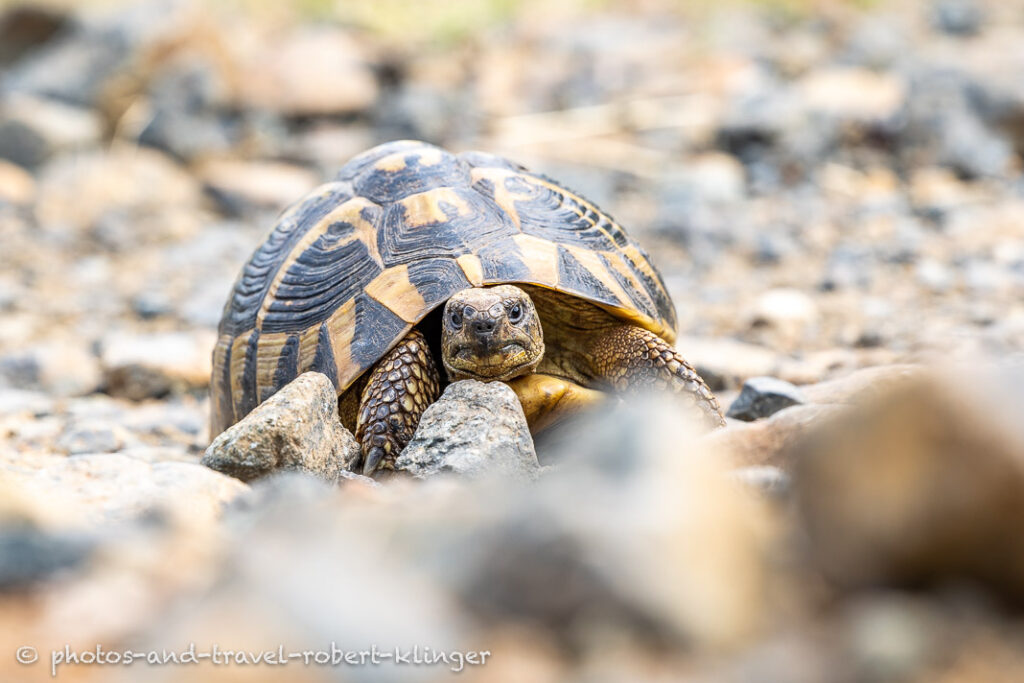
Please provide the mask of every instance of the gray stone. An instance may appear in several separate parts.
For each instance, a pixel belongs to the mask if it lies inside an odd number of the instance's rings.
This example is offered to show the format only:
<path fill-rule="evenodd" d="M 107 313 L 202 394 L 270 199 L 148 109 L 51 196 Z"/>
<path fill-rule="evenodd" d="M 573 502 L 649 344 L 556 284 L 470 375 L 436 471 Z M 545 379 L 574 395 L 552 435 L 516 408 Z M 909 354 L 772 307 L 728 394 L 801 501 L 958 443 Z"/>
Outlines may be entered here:
<path fill-rule="evenodd" d="M 743 386 L 740 394 L 728 409 L 727 416 L 744 421 L 750 421 L 769 416 L 789 406 L 802 404 L 806 402 L 800 390 L 791 383 L 772 377 L 754 377 L 747 380 Z"/>
<path fill-rule="evenodd" d="M 515 394 L 506 384 L 499 382 L 484 383 L 467 379 L 449 385 L 440 398 L 425 411 L 412 440 L 396 461 L 395 467 L 422 478 L 444 473 L 477 476 L 493 473 L 520 478 L 534 478 L 540 470 L 532 438 L 521 406 Z"/>
<path fill-rule="evenodd" d="M 975 34 L 979 31 L 984 17 L 979 3 L 974 0 L 937 0 L 932 3 L 931 14 L 931 22 L 934 28 L 950 35 L 967 36 Z"/>
<path fill-rule="evenodd" d="M 57 447 L 62 451 L 70 455 L 74 455 L 90 453 L 109 453 L 121 450 L 130 438 L 124 429 L 115 424 L 100 422 L 71 425 L 57 440 Z"/>
<path fill-rule="evenodd" d="M 127 37 L 117 29 L 77 27 L 77 30 L 65 32 L 60 38 L 49 41 L 17 63 L 0 78 L 0 87 L 6 91 L 48 96 L 82 105 L 95 105 L 100 98 L 103 85 L 121 67 L 129 56 L 130 48 Z"/>
<path fill-rule="evenodd" d="M 352 468 L 359 458 L 359 447 L 354 437 L 341 423 L 337 413 L 337 393 L 331 381 L 321 373 L 310 372 L 300 375 L 255 409 L 239 422 L 215 438 L 202 459 L 204 465 L 247 482 L 281 470 L 296 470 L 310 473 L 333 483 L 343 476 L 344 471 Z"/>
<path fill-rule="evenodd" d="M 29 588 L 61 572 L 65 572 L 79 567 L 88 559 L 94 548 L 94 542 L 86 536 L 78 534 L 48 531 L 18 519 L 16 523 L 7 522 L 0 526 L 0 592 L 8 593 Z"/>

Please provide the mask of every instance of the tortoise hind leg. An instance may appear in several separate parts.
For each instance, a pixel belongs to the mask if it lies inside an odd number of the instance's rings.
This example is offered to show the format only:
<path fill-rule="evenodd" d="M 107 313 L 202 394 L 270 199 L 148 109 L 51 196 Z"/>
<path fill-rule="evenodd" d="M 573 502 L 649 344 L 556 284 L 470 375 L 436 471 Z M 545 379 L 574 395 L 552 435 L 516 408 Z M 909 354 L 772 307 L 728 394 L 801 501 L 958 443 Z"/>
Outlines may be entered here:
<path fill-rule="evenodd" d="M 361 446 L 363 458 L 363 473 L 368 475 L 381 467 L 391 469 L 395 459 L 412 437 L 423 412 L 440 395 L 440 379 L 436 364 L 430 353 L 423 334 L 414 328 L 389 352 L 382 357 L 371 371 L 361 396 L 355 435 Z"/>
<path fill-rule="evenodd" d="M 689 396 L 702 414 L 707 425 L 714 428 L 725 424 L 718 401 L 691 364 L 668 343 L 650 331 L 634 325 L 622 324 L 595 335 L 589 346 L 589 363 L 592 376 L 599 382 L 618 392 L 626 393 L 649 387 L 667 390 L 679 395 Z"/>

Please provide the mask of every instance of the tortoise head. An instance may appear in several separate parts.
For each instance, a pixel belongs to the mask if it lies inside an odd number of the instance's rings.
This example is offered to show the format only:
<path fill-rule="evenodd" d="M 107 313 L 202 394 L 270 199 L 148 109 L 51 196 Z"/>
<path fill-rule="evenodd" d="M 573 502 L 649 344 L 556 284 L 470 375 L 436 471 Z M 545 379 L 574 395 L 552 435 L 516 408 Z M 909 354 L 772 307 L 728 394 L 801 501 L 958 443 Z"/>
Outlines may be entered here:
<path fill-rule="evenodd" d="M 533 372 L 542 358 L 544 351 L 542 327 L 533 302 L 527 293 L 512 285 L 501 285 L 488 288 L 469 288 L 456 293 L 447 302 L 444 309 L 442 328 L 442 352 L 443 362 L 451 380 L 472 379 L 483 381 L 507 380 Z"/>

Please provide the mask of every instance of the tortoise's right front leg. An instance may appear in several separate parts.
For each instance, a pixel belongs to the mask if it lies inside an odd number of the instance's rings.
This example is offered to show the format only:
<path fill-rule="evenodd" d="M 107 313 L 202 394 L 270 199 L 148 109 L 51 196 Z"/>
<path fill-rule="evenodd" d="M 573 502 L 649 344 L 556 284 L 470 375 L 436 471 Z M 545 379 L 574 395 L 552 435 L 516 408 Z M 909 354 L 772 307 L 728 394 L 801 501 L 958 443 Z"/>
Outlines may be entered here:
<path fill-rule="evenodd" d="M 414 328 L 389 352 L 373 368 L 361 396 L 355 436 L 361 447 L 363 458 L 363 473 L 369 475 L 380 467 L 392 469 L 394 460 L 411 439 L 423 412 L 440 395 L 440 380 L 438 370 L 422 333 Z"/>

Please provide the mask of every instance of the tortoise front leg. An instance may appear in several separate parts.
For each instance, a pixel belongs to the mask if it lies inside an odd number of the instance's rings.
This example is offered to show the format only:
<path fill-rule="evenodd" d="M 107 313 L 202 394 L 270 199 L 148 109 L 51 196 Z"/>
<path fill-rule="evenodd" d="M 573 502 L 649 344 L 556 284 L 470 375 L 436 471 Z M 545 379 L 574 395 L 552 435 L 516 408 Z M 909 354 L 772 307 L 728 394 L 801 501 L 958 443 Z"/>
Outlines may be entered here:
<path fill-rule="evenodd" d="M 394 460 L 411 439 L 423 412 L 440 395 L 440 382 L 438 370 L 421 332 L 414 328 L 374 366 L 362 393 L 355 435 L 361 446 L 363 458 L 363 473 L 369 475 L 380 467 L 392 469 Z"/>
<path fill-rule="evenodd" d="M 598 390 L 587 388 L 564 378 L 538 373 L 533 373 L 510 380 L 508 384 L 518 396 L 531 433 L 537 434 L 577 414 L 591 409 L 600 404 L 607 398 L 607 394 Z"/>
<path fill-rule="evenodd" d="M 592 375 L 597 382 L 621 393 L 630 393 L 647 388 L 664 390 L 689 397 L 700 411 L 709 427 L 717 427 L 725 424 L 718 401 L 690 363 L 670 345 L 652 332 L 637 326 L 624 324 L 595 335 L 589 347 L 589 362 Z"/>

